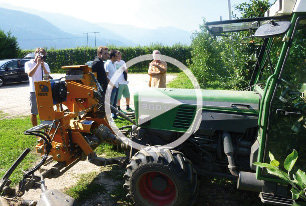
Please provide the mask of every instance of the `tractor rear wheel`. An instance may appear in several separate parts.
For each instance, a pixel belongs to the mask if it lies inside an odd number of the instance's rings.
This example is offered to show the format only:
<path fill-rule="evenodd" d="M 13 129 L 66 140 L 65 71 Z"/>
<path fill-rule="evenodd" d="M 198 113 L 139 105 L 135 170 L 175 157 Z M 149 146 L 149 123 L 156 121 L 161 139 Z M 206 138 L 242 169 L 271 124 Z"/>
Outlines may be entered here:
<path fill-rule="evenodd" d="M 182 153 L 172 150 L 155 147 L 148 147 L 141 150 L 134 155 L 127 167 L 125 175 L 124 174 L 125 182 L 124 186 L 128 191 L 128 196 L 130 196 L 136 205 L 152 205 L 165 206 L 163 205 L 180 206 L 191 205 L 195 201 L 198 187 L 197 176 L 196 172 L 193 168 L 191 163 Z"/>

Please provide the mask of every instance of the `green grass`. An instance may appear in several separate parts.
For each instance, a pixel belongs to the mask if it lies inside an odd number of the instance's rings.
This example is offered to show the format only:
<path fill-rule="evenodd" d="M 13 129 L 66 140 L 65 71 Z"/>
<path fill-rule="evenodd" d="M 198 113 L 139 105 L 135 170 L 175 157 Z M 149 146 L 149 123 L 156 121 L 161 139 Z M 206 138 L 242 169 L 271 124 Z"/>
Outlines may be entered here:
<path fill-rule="evenodd" d="M 174 88 L 189 89 L 193 89 L 194 87 L 191 81 L 188 77 L 184 72 L 180 72 L 176 78 L 172 81 L 167 84 L 167 88 Z M 218 86 L 219 83 L 217 81 L 215 84 L 215 87 L 211 87 L 203 88 L 201 89 L 214 90 L 220 90 L 225 89 Z"/>
<path fill-rule="evenodd" d="M 104 185 L 97 182 L 98 181 L 93 181 L 97 178 L 98 174 L 98 172 L 92 172 L 90 173 L 81 175 L 80 179 L 79 180 L 76 185 L 66 190 L 65 193 L 74 198 L 78 201 L 89 199 L 98 193 L 105 193 L 106 191 L 105 187 Z"/>
<path fill-rule="evenodd" d="M 96 154 L 100 156 L 102 155 L 103 156 L 107 158 L 116 157 L 120 157 L 125 156 L 125 154 L 120 152 L 116 150 L 116 146 L 114 145 L 112 145 L 107 143 L 103 143 L 99 145 L 95 150 Z"/>
<path fill-rule="evenodd" d="M 188 89 L 192 89 L 194 88 L 191 81 L 188 77 L 184 72 L 180 72 L 175 79 L 167 84 L 167 88 L 177 88 Z"/>
<path fill-rule="evenodd" d="M 17 183 L 22 177 L 22 170 L 26 170 L 32 167 L 34 163 L 39 157 L 33 152 L 36 142 L 36 138 L 32 136 L 28 136 L 24 135 L 24 131 L 32 127 L 31 122 L 29 117 L 20 117 L 18 118 L 6 118 L 0 120 L 0 179 L 4 174 L 11 166 L 20 155 L 26 148 L 30 148 L 32 150 L 17 168 L 14 172 L 10 178 L 13 183 Z M 4 117 L 5 115 L 4 113 L 0 113 L 0 117 Z"/>
<path fill-rule="evenodd" d="M 106 143 L 102 143 L 102 144 L 98 146 L 95 150 L 96 154 L 98 155 L 102 155 L 106 157 L 107 158 L 116 157 L 125 156 L 125 154 L 119 151 L 117 151 L 117 147 L 114 145 L 113 145 Z M 119 118 L 115 120 L 115 122 L 118 128 L 122 127 L 123 126 L 131 125 L 132 124 L 128 121 L 122 118 Z"/>
<path fill-rule="evenodd" d="M 142 71 L 130 69 L 130 67 L 128 72 L 132 74 L 147 74 L 148 68 L 144 68 Z M 176 74 L 179 72 L 176 70 L 170 69 L 172 70 L 168 70 L 167 73 Z"/>
<path fill-rule="evenodd" d="M 0 112 L 0 120 L 3 119 L 9 115 L 1 111 Z"/>
<path fill-rule="evenodd" d="M 130 199 L 129 200 L 126 196 L 126 191 L 123 187 L 124 182 L 123 176 L 126 168 L 118 165 L 110 165 L 110 170 L 105 171 L 105 177 L 109 178 L 118 182 L 118 183 L 112 191 L 109 191 L 109 193 L 112 199 L 115 200 L 117 205 L 132 205 Z"/>
<path fill-rule="evenodd" d="M 32 168 L 34 164 L 39 158 L 35 151 L 36 138 L 32 136 L 28 136 L 23 134 L 26 130 L 32 127 L 31 122 L 29 117 L 5 118 L 8 115 L 0 111 L 0 175 L 0 179 L 20 155 L 26 148 L 30 148 L 32 150 L 17 168 L 14 172 L 10 178 L 14 184 L 21 180 L 22 176 L 22 170 L 26 170 Z M 96 150 L 97 155 L 102 155 L 108 158 L 115 157 L 124 156 L 124 154 L 118 151 L 116 151 L 116 147 L 106 143 L 102 143 Z M 119 119 L 115 121 L 119 127 L 129 124 L 129 122 L 123 119 Z"/>
<path fill-rule="evenodd" d="M 127 120 L 120 117 L 116 119 L 115 118 L 115 122 L 118 128 L 122 127 L 123 126 L 132 125 L 132 123 Z"/>
<path fill-rule="evenodd" d="M 94 172 L 87 174 L 81 175 L 80 179 L 75 186 L 72 187 L 65 190 L 65 193 L 72 197 L 76 199 L 76 205 L 81 205 L 87 200 L 95 200 L 96 197 L 104 194 L 106 199 L 111 198 L 112 202 L 116 202 L 115 206 L 116 205 L 132 205 L 129 199 L 126 198 L 126 192 L 123 188 L 124 181 L 123 176 L 125 169 L 124 167 L 117 165 L 109 165 L 104 167 L 103 167 L 101 172 Z M 101 183 L 101 178 L 109 180 L 116 183 L 111 190 L 107 185 L 107 180 L 105 184 Z M 95 205 L 97 203 L 91 203 Z"/>

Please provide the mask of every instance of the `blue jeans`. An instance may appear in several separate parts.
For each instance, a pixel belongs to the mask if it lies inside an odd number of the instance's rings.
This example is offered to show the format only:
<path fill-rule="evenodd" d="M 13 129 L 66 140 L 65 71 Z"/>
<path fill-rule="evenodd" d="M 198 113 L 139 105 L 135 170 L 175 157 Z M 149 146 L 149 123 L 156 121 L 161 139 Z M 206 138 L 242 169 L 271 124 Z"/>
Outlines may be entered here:
<path fill-rule="evenodd" d="M 117 106 L 117 102 L 118 92 L 118 88 L 114 87 L 113 87 L 110 99 L 110 104 L 116 108 Z"/>

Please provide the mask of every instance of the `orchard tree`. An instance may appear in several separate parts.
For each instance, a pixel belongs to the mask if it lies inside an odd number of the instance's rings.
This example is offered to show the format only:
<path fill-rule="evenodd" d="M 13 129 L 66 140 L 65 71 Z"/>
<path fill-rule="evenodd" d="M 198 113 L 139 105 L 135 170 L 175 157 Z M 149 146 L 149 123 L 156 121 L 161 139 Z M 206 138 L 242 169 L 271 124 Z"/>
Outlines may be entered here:
<path fill-rule="evenodd" d="M 199 32 L 194 33 L 192 43 L 192 55 L 190 67 L 197 78 L 202 88 L 236 89 L 243 89 L 247 87 L 251 74 L 252 69 L 255 63 L 254 59 L 252 55 L 257 48 L 255 40 L 249 37 L 253 34 L 247 31 L 239 33 L 230 33 L 226 36 L 218 37 L 214 37 L 209 33 L 205 27 L 205 22 L 204 20 Z M 270 6 L 268 0 L 253 0 L 248 3 L 242 3 L 235 7 L 236 14 L 234 14 L 234 18 L 243 18 L 262 17 L 264 13 Z"/>
<path fill-rule="evenodd" d="M 268 10 L 271 5 L 270 5 L 268 0 L 253 0 L 251 1 L 242 3 L 236 6 L 235 9 L 240 15 L 241 13 L 241 18 L 250 18 L 263 17 L 265 12 Z M 234 17 L 237 18 L 237 15 L 234 14 Z"/>
<path fill-rule="evenodd" d="M 0 31 L 0 59 L 4 59 L 15 58 L 18 56 L 19 48 L 16 37 L 12 36 L 10 32 L 9 31 L 6 35 L 1 29 Z"/>

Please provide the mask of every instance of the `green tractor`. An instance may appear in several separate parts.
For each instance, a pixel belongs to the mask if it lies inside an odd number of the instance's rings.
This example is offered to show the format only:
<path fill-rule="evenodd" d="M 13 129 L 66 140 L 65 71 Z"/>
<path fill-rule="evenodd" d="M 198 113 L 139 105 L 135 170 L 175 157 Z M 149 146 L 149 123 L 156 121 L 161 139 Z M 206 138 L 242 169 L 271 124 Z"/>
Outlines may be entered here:
<path fill-rule="evenodd" d="M 124 187 L 128 190 L 128 194 L 137 205 L 192 205 L 195 201 L 198 191 L 198 175 L 206 175 L 216 177 L 224 177 L 237 180 L 237 189 L 259 192 L 262 202 L 280 205 L 291 205 L 295 202 L 291 198 L 290 187 L 280 179 L 267 173 L 266 170 L 255 166 L 253 162 L 269 162 L 269 152 L 273 153 L 276 159 L 284 160 L 287 155 L 296 149 L 300 157 L 297 161 L 296 166 L 305 172 L 306 166 L 305 103 L 306 57 L 305 46 L 306 0 L 290 0 L 292 1 L 279 0 L 266 13 L 266 17 L 232 20 L 206 23 L 206 28 L 214 35 L 223 35 L 229 32 L 234 32 L 250 30 L 255 30 L 255 38 L 261 43 L 256 54 L 257 59 L 247 91 L 205 90 L 173 89 L 152 89 L 139 91 L 134 97 L 135 107 L 135 114 L 138 128 L 133 130 L 132 135 L 133 143 L 144 145 L 140 148 L 134 149 L 124 175 L 125 181 Z M 288 67 L 290 60 L 290 48 L 295 47 L 297 43 L 304 44 L 298 58 L 304 64 L 297 63 L 295 68 Z M 271 57 L 271 51 L 275 51 L 276 44 L 281 44 L 276 56 Z M 153 113 L 166 105 L 169 108 L 159 113 Z"/>

